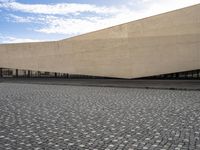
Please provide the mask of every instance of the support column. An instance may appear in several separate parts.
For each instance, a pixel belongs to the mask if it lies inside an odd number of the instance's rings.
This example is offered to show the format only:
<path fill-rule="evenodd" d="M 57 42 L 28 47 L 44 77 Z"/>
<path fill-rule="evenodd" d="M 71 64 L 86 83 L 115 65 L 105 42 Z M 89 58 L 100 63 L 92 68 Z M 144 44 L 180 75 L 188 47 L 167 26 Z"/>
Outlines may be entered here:
<path fill-rule="evenodd" d="M 28 77 L 30 77 L 31 73 L 30 69 L 29 71 L 28 69 Z"/>
<path fill-rule="evenodd" d="M 38 71 L 38 72 L 38 76 L 40 79 L 41 75 L 40 71 Z"/>
<path fill-rule="evenodd" d="M 179 77 L 179 73 L 176 73 L 176 79 L 180 78 Z"/>
<path fill-rule="evenodd" d="M 0 70 L 0 77 L 3 77 L 3 72 L 1 67 Z"/>
<path fill-rule="evenodd" d="M 18 77 L 18 69 L 16 69 L 16 77 Z"/>
<path fill-rule="evenodd" d="M 23 77 L 26 77 L 26 70 L 23 70 Z"/>
<path fill-rule="evenodd" d="M 192 78 L 191 76 L 192 80 L 194 77 L 194 71 L 192 71 L 191 74 Z"/>

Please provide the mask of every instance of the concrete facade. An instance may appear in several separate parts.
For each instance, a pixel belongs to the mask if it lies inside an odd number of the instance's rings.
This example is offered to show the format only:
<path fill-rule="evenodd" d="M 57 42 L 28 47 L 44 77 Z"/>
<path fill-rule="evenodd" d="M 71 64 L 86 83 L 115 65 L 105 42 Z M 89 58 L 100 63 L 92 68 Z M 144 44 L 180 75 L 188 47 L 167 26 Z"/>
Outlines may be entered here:
<path fill-rule="evenodd" d="M 0 68 L 11 68 L 31 70 L 76 74 L 100 76 L 110 77 L 129 78 L 145 77 L 149 76 L 186 71 L 200 69 L 200 4 L 194 6 L 155 16 L 131 22 L 105 29 L 60 41 L 50 42 L 27 43 L 17 44 L 0 44 Z"/>

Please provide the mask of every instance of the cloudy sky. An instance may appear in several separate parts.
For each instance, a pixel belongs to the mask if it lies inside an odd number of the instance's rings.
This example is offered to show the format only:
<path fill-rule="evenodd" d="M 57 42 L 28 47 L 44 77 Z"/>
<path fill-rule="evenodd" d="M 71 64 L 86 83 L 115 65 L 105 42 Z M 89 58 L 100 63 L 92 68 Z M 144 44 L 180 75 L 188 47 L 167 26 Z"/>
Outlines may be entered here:
<path fill-rule="evenodd" d="M 200 3 L 200 0 L 43 0 L 0 0 L 0 43 L 9 43 L 28 42 L 41 41 L 54 40 L 58 40 L 89 32 L 100 29 L 123 23 L 154 15 L 157 14 L 173 10 Z"/>

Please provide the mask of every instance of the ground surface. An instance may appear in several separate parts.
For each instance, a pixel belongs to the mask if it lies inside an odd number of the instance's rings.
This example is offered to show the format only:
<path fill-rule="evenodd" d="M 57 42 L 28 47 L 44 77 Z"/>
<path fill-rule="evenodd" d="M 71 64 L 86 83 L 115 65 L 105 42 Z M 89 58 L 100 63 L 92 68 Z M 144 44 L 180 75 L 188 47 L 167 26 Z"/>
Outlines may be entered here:
<path fill-rule="evenodd" d="M 18 149 L 28 150 L 33 149 L 38 150 L 42 149 L 53 150 L 61 149 L 72 150 L 86 149 L 103 150 L 112 150 L 116 149 L 120 150 L 145 149 L 159 150 L 163 149 L 200 149 L 200 91 L 194 91 L 161 90 L 121 88 L 93 87 L 48 85 L 43 85 L 0 83 L 0 150 L 13 149 Z"/>
<path fill-rule="evenodd" d="M 88 86 L 108 87 L 118 87 L 123 88 L 121 87 L 128 88 L 139 88 L 164 89 L 169 89 L 188 90 L 196 90 L 200 91 L 200 80 L 143 80 L 139 79 L 135 80 L 115 79 L 77 79 L 57 78 L 0 78 L 0 82 L 9 83 L 27 83 L 36 84 L 55 85 L 69 85 Z"/>

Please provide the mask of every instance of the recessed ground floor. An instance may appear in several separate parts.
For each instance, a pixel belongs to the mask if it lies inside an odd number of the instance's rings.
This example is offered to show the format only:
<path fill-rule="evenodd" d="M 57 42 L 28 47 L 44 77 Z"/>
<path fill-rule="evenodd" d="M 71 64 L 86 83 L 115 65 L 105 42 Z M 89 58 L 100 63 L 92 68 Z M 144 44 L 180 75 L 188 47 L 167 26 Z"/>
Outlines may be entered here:
<path fill-rule="evenodd" d="M 55 72 L 36 71 L 30 70 L 15 69 L 7 68 L 0 68 L 0 77 L 12 77 L 19 78 L 17 77 L 30 78 L 57 78 L 76 79 L 117 79 L 118 78 L 113 78 L 104 76 L 94 76 L 88 75 L 74 74 Z M 161 74 L 154 76 L 149 76 L 141 78 L 135 78 L 138 79 L 178 79 L 176 80 L 183 79 L 188 79 L 199 80 L 200 78 L 200 69 L 196 69 L 198 70 L 193 70 L 180 72 L 176 72 L 167 74 Z"/>

